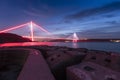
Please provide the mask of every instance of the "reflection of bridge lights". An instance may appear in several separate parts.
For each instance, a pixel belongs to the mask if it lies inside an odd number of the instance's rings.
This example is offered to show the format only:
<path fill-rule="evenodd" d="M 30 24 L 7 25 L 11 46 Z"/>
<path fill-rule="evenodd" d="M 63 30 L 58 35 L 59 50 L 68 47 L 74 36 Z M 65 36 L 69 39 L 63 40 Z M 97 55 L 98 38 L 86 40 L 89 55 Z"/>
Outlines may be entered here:
<path fill-rule="evenodd" d="M 78 48 L 78 47 L 77 43 L 73 43 L 73 48 Z"/>

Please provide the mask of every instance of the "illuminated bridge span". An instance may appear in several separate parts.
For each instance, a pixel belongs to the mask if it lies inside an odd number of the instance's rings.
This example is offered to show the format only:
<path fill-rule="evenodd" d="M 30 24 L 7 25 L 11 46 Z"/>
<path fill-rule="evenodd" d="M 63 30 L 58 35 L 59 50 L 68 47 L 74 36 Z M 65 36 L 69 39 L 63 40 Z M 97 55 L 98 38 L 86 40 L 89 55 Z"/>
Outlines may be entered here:
<path fill-rule="evenodd" d="M 32 40 L 33 42 L 34 40 L 34 28 L 32 27 L 37 27 L 39 29 L 47 33 L 47 34 L 52 35 L 50 32 L 38 25 L 31 21 L 31 22 L 26 23 L 18 26 L 13 27 L 0 31 L 0 33 L 4 33 L 14 30 L 27 26 L 31 27 L 30 28 L 30 37 Z"/>
<path fill-rule="evenodd" d="M 71 35 L 65 39 L 72 40 L 74 42 L 78 42 L 79 39 L 76 33 L 73 33 L 73 35 Z"/>
<path fill-rule="evenodd" d="M 22 36 L 25 37 L 30 38 L 33 42 L 35 38 L 43 38 L 56 39 L 60 39 L 64 40 L 62 39 L 69 40 L 73 40 L 73 42 L 77 42 L 78 38 L 75 32 L 72 36 L 72 38 L 60 38 L 56 36 L 52 35 L 52 33 L 51 33 L 42 27 L 31 21 L 31 22 L 26 23 L 18 26 L 13 27 L 3 30 L 0 31 L 0 33 L 5 33 L 18 29 L 28 26 L 30 29 L 29 28 L 30 32 L 30 36 Z M 34 31 L 35 33 L 34 29 L 35 27 L 40 30 L 48 34 L 50 37 L 44 37 L 38 36 L 34 36 Z M 13 33 L 12 31 L 11 33 Z M 21 32 L 20 31 L 20 33 L 21 33 Z M 51 38 L 51 36 L 52 36 L 52 37 Z"/>

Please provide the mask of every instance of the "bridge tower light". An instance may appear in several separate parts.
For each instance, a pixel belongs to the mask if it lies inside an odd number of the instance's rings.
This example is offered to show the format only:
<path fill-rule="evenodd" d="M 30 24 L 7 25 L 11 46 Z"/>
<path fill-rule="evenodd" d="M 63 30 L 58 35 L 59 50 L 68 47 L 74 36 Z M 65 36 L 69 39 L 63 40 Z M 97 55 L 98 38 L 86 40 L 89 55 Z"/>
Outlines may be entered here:
<path fill-rule="evenodd" d="M 73 42 L 78 42 L 79 39 L 76 33 L 74 33 L 73 36 Z"/>
<path fill-rule="evenodd" d="M 33 22 L 31 20 L 30 25 L 30 35 L 31 33 L 30 37 L 31 35 L 31 40 L 34 41 L 34 35 L 33 26 Z"/>

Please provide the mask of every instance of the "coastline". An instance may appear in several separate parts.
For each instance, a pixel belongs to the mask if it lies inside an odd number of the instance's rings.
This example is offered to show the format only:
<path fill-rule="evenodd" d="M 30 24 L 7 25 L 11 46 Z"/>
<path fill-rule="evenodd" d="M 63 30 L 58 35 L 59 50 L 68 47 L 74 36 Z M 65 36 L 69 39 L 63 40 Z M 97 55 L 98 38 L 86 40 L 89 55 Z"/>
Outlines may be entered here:
<path fill-rule="evenodd" d="M 98 71 L 96 72 L 100 74 L 99 75 L 97 78 L 101 77 L 101 80 L 102 80 L 103 75 L 102 74 L 106 75 L 107 74 L 110 72 L 114 73 L 115 77 L 116 75 L 118 79 L 119 77 L 120 71 L 119 64 L 117 64 L 119 60 L 120 56 L 120 54 L 111 52 L 96 50 L 91 50 L 84 48 L 73 48 L 62 46 L 48 46 L 44 45 L 40 46 L 18 46 L 2 47 L 1 50 L 6 50 L 11 49 L 12 51 L 21 49 L 22 50 L 31 50 L 29 51 L 33 54 L 34 58 L 34 60 L 33 59 L 31 54 L 31 58 L 28 58 L 25 66 L 24 65 L 21 73 L 20 74 L 22 75 L 22 79 L 20 75 L 19 78 L 19 80 L 26 78 L 29 79 L 29 67 L 31 66 L 27 66 L 31 64 L 33 68 L 32 68 L 34 72 L 34 69 L 38 69 L 38 70 L 35 72 L 40 74 L 38 75 L 43 75 L 43 73 L 39 72 L 36 72 L 39 71 L 39 70 L 43 69 L 36 66 L 37 67 L 33 66 L 39 64 L 39 57 L 39 55 L 43 56 L 44 62 L 40 62 L 43 63 L 45 63 L 46 67 L 48 65 L 49 69 L 52 73 L 50 73 L 48 74 L 55 77 L 52 79 L 53 80 L 54 80 L 54 78 L 57 80 L 67 80 L 67 78 L 71 80 L 74 80 L 74 76 L 73 78 L 72 75 L 79 76 L 81 76 L 78 74 L 85 73 L 86 73 L 86 74 L 82 74 L 85 76 L 85 75 L 89 75 L 89 79 L 90 77 L 92 80 L 91 73 L 87 73 L 86 72 L 89 72 L 89 68 L 90 66 L 90 72 L 92 68 Z M 37 75 L 31 74 L 34 76 L 31 76 L 31 79 Z M 106 73 L 100 71 L 102 70 L 106 70 Z M 84 67 L 85 65 L 89 67 L 85 67 L 85 69 L 82 68 L 82 66 Z M 78 72 L 75 71 L 74 73 L 74 68 L 76 71 L 76 68 Z M 12 52 L 10 51 L 6 52 L 8 53 Z M 41 66 L 43 66 L 43 64 L 38 65 Z M 96 75 L 93 75 L 93 77 L 96 77 Z M 17 52 L 15 51 L 14 53 L 16 54 Z M 33 61 L 36 61 L 38 62 L 35 64 L 36 62 Z M 35 60 L 36 59 L 38 59 L 38 60 Z M 81 72 L 78 71 L 83 71 Z M 24 78 L 23 76 L 24 73 Z M 42 79 L 45 80 L 47 79 Z M 36 54 L 36 58 L 35 56 Z M 45 71 L 44 69 L 43 71 Z M 30 72 L 32 73 L 32 71 Z M 46 71 L 45 73 L 47 73 Z M 34 51 L 36 52 L 33 52 Z M 47 65 L 46 64 L 47 62 Z M 25 67 L 26 66 L 28 67 Z M 75 75 L 76 74 L 78 75 Z"/>

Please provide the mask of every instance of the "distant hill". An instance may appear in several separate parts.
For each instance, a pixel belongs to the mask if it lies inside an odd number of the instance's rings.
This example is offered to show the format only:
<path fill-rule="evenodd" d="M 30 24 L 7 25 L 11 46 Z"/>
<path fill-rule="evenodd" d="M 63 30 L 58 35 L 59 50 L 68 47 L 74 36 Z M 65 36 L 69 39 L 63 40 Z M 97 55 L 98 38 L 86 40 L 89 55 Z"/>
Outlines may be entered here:
<path fill-rule="evenodd" d="M 31 40 L 26 38 L 24 38 L 18 35 L 10 33 L 0 33 L 0 43 L 4 43 L 15 42 L 31 42 Z"/>

